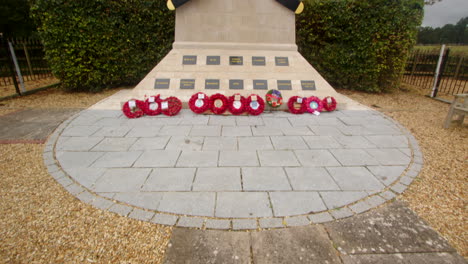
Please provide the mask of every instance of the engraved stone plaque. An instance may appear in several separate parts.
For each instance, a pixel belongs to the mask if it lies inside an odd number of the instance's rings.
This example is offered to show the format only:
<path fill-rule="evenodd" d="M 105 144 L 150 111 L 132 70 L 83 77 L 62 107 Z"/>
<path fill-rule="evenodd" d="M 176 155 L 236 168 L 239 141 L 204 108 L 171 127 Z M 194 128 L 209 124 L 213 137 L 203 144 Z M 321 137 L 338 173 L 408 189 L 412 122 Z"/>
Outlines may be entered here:
<path fill-rule="evenodd" d="M 266 60 L 264 56 L 253 56 L 252 59 L 252 65 L 255 66 L 265 66 L 266 64 Z"/>
<path fill-rule="evenodd" d="M 229 80 L 229 89 L 238 90 L 244 89 L 244 81 L 239 79 L 232 79 L 234 80 Z"/>
<path fill-rule="evenodd" d="M 315 81 L 313 80 L 302 80 L 301 83 L 302 89 L 305 90 L 316 90 L 316 88 Z"/>
<path fill-rule="evenodd" d="M 268 84 L 267 80 L 253 80 L 253 88 L 256 90 L 267 90 L 268 88 Z"/>
<path fill-rule="evenodd" d="M 184 55 L 183 58 L 183 65 L 196 65 L 197 61 L 197 56 L 193 55 Z"/>
<path fill-rule="evenodd" d="M 230 65 L 241 65 L 239 66 L 243 65 L 243 57 L 241 56 L 230 56 L 229 63 L 230 61 Z"/>
<path fill-rule="evenodd" d="M 156 79 L 155 82 L 155 84 L 154 88 L 157 89 L 168 89 L 170 84 L 170 79 Z"/>
<path fill-rule="evenodd" d="M 220 80 L 218 79 L 206 79 L 205 82 L 205 89 L 219 89 L 220 85 Z"/>
<path fill-rule="evenodd" d="M 220 56 L 207 56 L 207 59 L 206 64 L 209 65 L 220 65 Z"/>
<path fill-rule="evenodd" d="M 292 85 L 291 80 L 278 80 L 277 82 L 278 90 L 292 90 Z"/>
<path fill-rule="evenodd" d="M 275 57 L 275 62 L 276 66 L 289 66 L 289 62 L 288 57 Z"/>
<path fill-rule="evenodd" d="M 195 87 L 195 79 L 181 79 L 180 84 L 180 89 L 194 89 Z"/>

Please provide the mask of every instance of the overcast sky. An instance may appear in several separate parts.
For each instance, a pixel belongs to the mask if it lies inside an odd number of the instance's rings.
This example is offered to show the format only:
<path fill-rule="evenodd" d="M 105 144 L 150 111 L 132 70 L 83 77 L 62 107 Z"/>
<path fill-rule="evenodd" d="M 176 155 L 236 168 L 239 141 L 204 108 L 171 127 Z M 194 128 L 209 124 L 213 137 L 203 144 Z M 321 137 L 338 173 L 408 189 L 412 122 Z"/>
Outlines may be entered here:
<path fill-rule="evenodd" d="M 446 24 L 455 24 L 462 18 L 468 16 L 468 0 L 443 0 L 433 5 L 426 5 L 424 19 L 422 24 L 423 26 L 440 27 Z"/>

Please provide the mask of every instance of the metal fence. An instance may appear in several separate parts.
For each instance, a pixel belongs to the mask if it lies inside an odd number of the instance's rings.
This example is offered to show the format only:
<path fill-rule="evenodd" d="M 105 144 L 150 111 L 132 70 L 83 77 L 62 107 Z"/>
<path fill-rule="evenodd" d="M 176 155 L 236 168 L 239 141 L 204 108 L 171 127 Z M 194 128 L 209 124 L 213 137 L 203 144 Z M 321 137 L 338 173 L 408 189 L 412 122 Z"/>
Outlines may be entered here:
<path fill-rule="evenodd" d="M 51 70 L 45 58 L 43 46 L 39 39 L 31 38 L 22 38 L 4 39 L 0 36 L 1 40 L 0 53 L 0 87 L 5 86 L 15 86 L 16 92 L 20 94 L 26 92 L 25 87 L 25 82 L 35 81 L 51 77 L 52 75 Z"/>
<path fill-rule="evenodd" d="M 431 50 L 414 50 L 407 61 L 404 74 L 402 77 L 402 82 L 408 84 L 420 87 L 428 90 L 432 97 L 451 95 L 468 92 L 468 54 L 464 53 L 452 54 L 449 49 L 443 47 L 440 52 L 435 52 Z"/>

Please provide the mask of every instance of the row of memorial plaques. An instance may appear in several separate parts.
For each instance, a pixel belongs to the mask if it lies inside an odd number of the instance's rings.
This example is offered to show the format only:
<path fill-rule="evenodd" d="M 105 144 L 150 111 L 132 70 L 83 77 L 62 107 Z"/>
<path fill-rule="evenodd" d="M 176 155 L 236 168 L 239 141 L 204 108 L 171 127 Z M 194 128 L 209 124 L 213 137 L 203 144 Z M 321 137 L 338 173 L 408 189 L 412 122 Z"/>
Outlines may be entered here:
<path fill-rule="evenodd" d="M 234 66 L 240 66 L 244 65 L 244 60 L 243 56 L 229 56 L 229 65 Z M 183 65 L 197 65 L 197 55 L 183 55 Z M 252 66 L 266 66 L 266 57 L 262 56 L 252 56 Z M 221 65 L 221 56 L 207 56 L 206 65 Z M 275 57 L 275 66 L 289 66 L 289 61 L 288 57 Z"/>
<path fill-rule="evenodd" d="M 236 90 L 240 90 L 244 89 L 244 80 L 240 79 L 230 79 L 229 82 L 229 89 Z M 195 79 L 180 79 L 180 89 L 195 89 Z M 205 89 L 220 89 L 220 79 L 205 79 Z M 268 90 L 268 80 L 253 80 L 253 88 L 256 90 Z M 277 80 L 277 89 L 282 90 L 292 90 L 292 84 L 291 80 Z M 168 89 L 170 84 L 170 79 L 156 79 L 154 89 Z M 311 80 L 302 80 L 301 83 L 302 90 L 316 90 L 315 81 Z"/>

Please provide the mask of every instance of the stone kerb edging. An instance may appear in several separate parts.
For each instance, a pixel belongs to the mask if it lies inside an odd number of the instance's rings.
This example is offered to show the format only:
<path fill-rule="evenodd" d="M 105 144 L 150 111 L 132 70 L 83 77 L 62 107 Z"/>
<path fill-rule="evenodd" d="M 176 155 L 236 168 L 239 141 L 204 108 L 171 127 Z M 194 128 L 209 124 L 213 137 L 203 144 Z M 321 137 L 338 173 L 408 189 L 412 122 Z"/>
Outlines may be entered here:
<path fill-rule="evenodd" d="M 70 193 L 82 201 L 99 209 L 111 211 L 122 216 L 153 223 L 173 226 L 206 229 L 233 230 L 257 230 L 298 226 L 328 222 L 348 217 L 365 212 L 381 205 L 393 199 L 398 195 L 404 192 L 421 171 L 423 164 L 423 156 L 416 139 L 407 129 L 391 118 L 375 110 L 370 110 L 395 124 L 403 133 L 407 137 L 411 151 L 411 161 L 406 169 L 395 182 L 379 192 L 371 193 L 367 197 L 342 207 L 309 214 L 284 217 L 254 218 L 232 218 L 228 219 L 207 217 L 190 216 L 154 211 L 127 204 L 104 197 L 98 195 L 78 183 L 66 173 L 61 168 L 55 157 L 55 146 L 60 135 L 69 124 L 85 110 L 83 110 L 62 123 L 47 140 L 43 153 L 44 162 L 50 175 Z"/>

